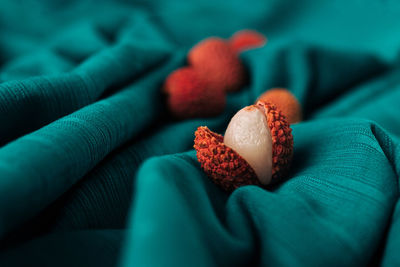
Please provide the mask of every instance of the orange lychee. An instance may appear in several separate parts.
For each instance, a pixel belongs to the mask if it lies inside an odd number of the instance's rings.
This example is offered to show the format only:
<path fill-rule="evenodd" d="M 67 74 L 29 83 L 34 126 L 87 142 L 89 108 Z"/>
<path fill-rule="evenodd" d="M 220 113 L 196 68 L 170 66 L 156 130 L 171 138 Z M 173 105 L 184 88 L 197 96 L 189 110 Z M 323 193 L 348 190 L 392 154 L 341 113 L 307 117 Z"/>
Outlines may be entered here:
<path fill-rule="evenodd" d="M 302 120 L 302 111 L 301 106 L 299 102 L 295 96 L 288 90 L 283 88 L 274 88 L 267 91 L 260 96 L 257 100 L 273 103 L 286 117 L 287 121 L 291 124 L 299 122 Z"/>

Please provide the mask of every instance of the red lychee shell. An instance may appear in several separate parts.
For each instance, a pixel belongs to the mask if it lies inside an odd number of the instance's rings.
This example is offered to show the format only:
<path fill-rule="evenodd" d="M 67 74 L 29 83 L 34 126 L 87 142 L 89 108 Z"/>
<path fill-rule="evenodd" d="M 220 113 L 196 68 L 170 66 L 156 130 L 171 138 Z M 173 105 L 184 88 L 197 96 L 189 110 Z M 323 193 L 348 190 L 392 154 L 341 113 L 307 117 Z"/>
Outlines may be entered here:
<path fill-rule="evenodd" d="M 286 117 L 287 121 L 291 124 L 299 122 L 302 120 L 302 111 L 301 106 L 299 102 L 296 98 L 289 90 L 282 88 L 274 88 L 267 91 L 260 96 L 258 100 L 266 102 L 273 103 Z"/>
<path fill-rule="evenodd" d="M 255 31 L 249 30 L 243 30 L 235 33 L 230 39 L 230 43 L 234 51 L 238 53 L 242 52 L 242 51 L 255 48 L 260 47 L 266 44 L 267 40 L 267 38 L 262 34 Z"/>
<path fill-rule="evenodd" d="M 272 140 L 272 177 L 271 181 L 273 182 L 278 180 L 286 174 L 290 166 L 290 164 L 293 154 L 293 139 L 292 130 L 290 126 L 285 117 L 281 111 L 277 109 L 275 105 L 267 102 L 262 101 L 258 101 L 256 105 L 263 108 L 267 117 L 267 122 L 270 129 Z"/>
<path fill-rule="evenodd" d="M 213 182 L 229 192 L 243 185 L 255 185 L 262 186 L 257 177 L 255 172 L 245 159 L 232 149 L 226 146 L 223 142 L 223 136 L 213 132 L 206 127 L 199 127 L 195 133 L 194 147 L 197 152 L 197 157 L 203 169 Z M 290 127 L 282 113 L 272 104 L 259 101 L 256 105 L 264 110 L 267 117 L 267 122 L 271 132 L 272 140 L 272 174 L 271 183 L 275 183 L 287 173 L 293 153 L 293 138 Z"/>
<path fill-rule="evenodd" d="M 163 89 L 167 96 L 167 104 L 170 111 L 175 117 L 183 119 L 185 118 L 204 117 L 214 116 L 220 114 L 223 110 L 225 106 L 225 92 L 221 91 L 215 90 L 207 84 L 207 82 L 200 78 L 200 77 L 196 70 L 190 67 L 184 67 L 172 72 L 167 78 L 164 84 Z"/>
<path fill-rule="evenodd" d="M 208 176 L 212 178 L 213 182 L 220 186 L 226 191 L 230 192 L 239 187 L 245 185 L 261 185 L 254 171 L 248 163 L 237 153 L 232 149 L 226 146 L 223 142 L 223 136 L 213 132 L 206 127 L 199 127 L 195 133 L 195 142 L 194 147 L 197 152 L 197 157 L 201 165 L 201 166 Z"/>
<path fill-rule="evenodd" d="M 201 73 L 203 78 L 207 80 L 216 90 L 221 90 L 230 92 L 237 91 L 246 83 L 246 74 L 245 67 L 235 51 L 232 48 L 229 43 L 220 38 L 212 37 L 202 41 L 192 48 L 188 54 L 188 63 L 195 68 Z"/>

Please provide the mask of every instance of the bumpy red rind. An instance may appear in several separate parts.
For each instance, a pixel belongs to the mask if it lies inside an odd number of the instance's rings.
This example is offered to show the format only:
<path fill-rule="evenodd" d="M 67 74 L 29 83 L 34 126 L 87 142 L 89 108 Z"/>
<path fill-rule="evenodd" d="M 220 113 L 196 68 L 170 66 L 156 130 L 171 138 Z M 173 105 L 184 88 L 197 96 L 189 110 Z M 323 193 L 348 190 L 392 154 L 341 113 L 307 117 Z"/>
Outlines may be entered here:
<path fill-rule="evenodd" d="M 200 74 L 202 74 L 203 79 L 207 81 L 210 86 L 214 87 L 215 90 L 221 90 L 229 92 L 238 91 L 246 83 L 247 77 L 245 67 L 237 54 L 228 42 L 220 38 L 214 37 L 210 37 L 200 42 L 191 49 L 188 54 L 188 61 L 190 65 L 197 69 Z"/>
<path fill-rule="evenodd" d="M 262 109 L 263 109 L 267 118 L 267 122 L 270 129 L 272 140 L 272 176 L 271 183 L 275 183 L 279 180 L 286 175 L 290 167 L 291 160 L 293 155 L 293 139 L 292 130 L 290 126 L 282 112 L 276 108 L 276 106 L 270 103 L 262 101 L 258 101 L 255 105 Z"/>
<path fill-rule="evenodd" d="M 236 152 L 232 149 L 226 146 L 223 142 L 223 136 L 220 135 L 209 130 L 208 127 L 200 126 L 195 133 L 194 149 L 196 149 L 198 161 L 201 163 L 201 167 L 212 180 L 216 184 L 226 191 L 230 192 L 241 186 L 248 185 L 261 185 L 254 171 L 248 163 Z"/>
<path fill-rule="evenodd" d="M 248 185 L 255 185 L 262 186 L 255 172 L 245 159 L 240 156 L 236 151 L 226 146 L 223 142 L 223 136 L 213 132 L 206 127 L 200 126 L 195 133 L 194 147 L 197 152 L 197 157 L 203 169 L 213 182 L 225 190 L 230 192 L 241 186 Z M 260 101 L 255 106 L 264 112 L 267 118 L 268 127 L 270 128 L 272 139 L 272 173 L 271 184 L 274 184 L 287 174 L 293 154 L 293 138 L 291 129 L 283 114 L 272 104 Z"/>
<path fill-rule="evenodd" d="M 252 49 L 265 45 L 267 41 L 267 38 L 262 34 L 252 30 L 243 30 L 236 32 L 230 39 L 230 43 L 234 51 L 238 52 L 239 53 L 245 50 Z"/>
<path fill-rule="evenodd" d="M 184 119 L 188 118 L 216 116 L 222 112 L 225 106 L 225 92 L 213 90 L 200 76 L 195 69 L 188 67 L 183 67 L 172 72 L 167 78 L 162 89 L 167 95 L 167 105 L 171 113 L 177 118 Z"/>

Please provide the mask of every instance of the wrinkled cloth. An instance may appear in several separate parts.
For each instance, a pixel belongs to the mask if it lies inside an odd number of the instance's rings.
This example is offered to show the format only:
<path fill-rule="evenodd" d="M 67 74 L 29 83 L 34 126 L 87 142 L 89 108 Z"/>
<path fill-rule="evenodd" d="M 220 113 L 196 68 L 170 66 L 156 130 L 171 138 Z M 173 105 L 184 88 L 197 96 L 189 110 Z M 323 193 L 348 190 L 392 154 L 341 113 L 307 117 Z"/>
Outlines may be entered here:
<path fill-rule="evenodd" d="M 367 265 L 400 266 L 400 210 L 399 191 L 400 157 L 400 19 L 400 4 L 396 1 L 295 1 L 283 0 L 261 1 L 156 1 L 107 1 L 1 0 L 0 8 L 0 266 L 362 266 Z M 287 87 L 303 105 L 304 121 L 292 126 L 294 138 L 294 159 L 289 175 L 282 183 L 267 190 L 254 186 L 244 186 L 229 194 L 214 185 L 201 169 L 192 146 L 196 127 L 204 125 L 222 134 L 233 114 L 241 108 L 254 102 L 261 93 L 272 87 Z M 228 37 L 240 29 L 254 29 L 268 36 L 267 46 L 243 52 L 240 56 L 249 73 L 249 82 L 240 92 L 229 94 L 224 113 L 216 117 L 179 121 L 169 117 L 160 88 L 164 80 L 171 71 L 185 65 L 187 51 L 199 41 L 210 36 Z"/>

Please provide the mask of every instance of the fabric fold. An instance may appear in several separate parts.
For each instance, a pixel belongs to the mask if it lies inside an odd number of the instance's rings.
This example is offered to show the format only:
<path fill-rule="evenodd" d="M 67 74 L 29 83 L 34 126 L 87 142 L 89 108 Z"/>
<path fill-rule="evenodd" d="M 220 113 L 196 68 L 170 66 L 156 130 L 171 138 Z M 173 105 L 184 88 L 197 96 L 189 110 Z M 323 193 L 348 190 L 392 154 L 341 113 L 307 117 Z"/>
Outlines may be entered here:
<path fill-rule="evenodd" d="M 30 134 L 24 136 L 8 144 L 0 149 L 0 171 L 2 179 L 0 189 L 4 198 L 1 202 L 2 206 L 0 210 L 2 220 L 0 228 L 0 235 L 2 235 L 39 211 L 70 187 L 109 153 L 114 149 L 131 138 L 139 134 L 141 130 L 150 124 L 162 109 L 161 103 L 157 102 L 159 86 L 164 76 L 174 68 L 181 59 L 179 53 L 161 69 L 122 91 L 95 103 L 50 124 Z M 7 205 L 10 201 L 16 204 L 12 206 Z M 142 97 L 148 93 L 149 97 Z M 159 83 L 153 83 L 158 79 Z"/>
<path fill-rule="evenodd" d="M 295 147 L 294 165 L 287 181 L 267 191 L 254 186 L 249 186 L 238 189 L 228 198 L 207 178 L 198 166 L 194 152 L 154 158 L 145 162 L 138 173 L 129 226 L 131 230 L 125 250 L 124 266 L 154 264 L 158 266 L 165 262 L 175 265 L 189 264 L 189 259 L 202 265 L 234 264 L 239 265 L 254 264 L 253 260 L 258 259 L 261 266 L 270 265 L 291 266 L 295 265 L 314 266 L 322 265 L 343 266 L 365 265 L 372 259 L 385 229 L 389 224 L 394 206 L 398 200 L 398 175 L 393 168 L 398 147 L 383 129 L 369 121 L 331 119 L 327 121 L 316 121 L 294 125 Z M 326 128 L 327 123 L 334 124 L 336 128 Z M 157 251 L 157 259 L 152 255 Z"/>
<path fill-rule="evenodd" d="M 61 0 L 25 1 L 3 0 L 0 4 L 0 266 L 305 266 L 399 266 L 400 208 L 399 204 L 400 128 L 400 79 L 399 67 L 400 35 L 399 4 L 393 1 L 262 1 L 189 1 Z M 278 185 L 267 189 L 251 186 L 242 187 L 229 195 L 214 185 L 201 169 L 193 149 L 194 132 L 198 126 L 206 126 L 222 135 L 230 119 L 238 110 L 253 103 L 265 90 L 284 86 L 297 97 L 303 109 L 304 121 L 292 125 L 295 146 L 293 162 L 289 176 Z M 248 73 L 248 83 L 238 92 L 228 94 L 226 109 L 218 117 L 178 120 L 170 117 L 161 88 L 164 81 L 171 72 L 188 64 L 186 57 L 190 48 L 203 39 L 212 36 L 227 38 L 242 29 L 253 29 L 267 36 L 266 46 L 242 52 L 240 57 Z"/>

